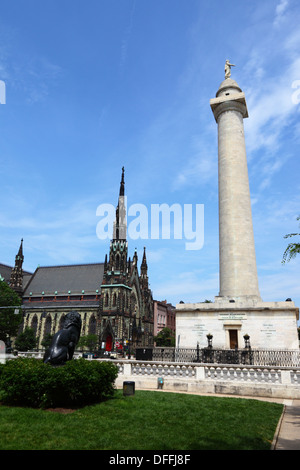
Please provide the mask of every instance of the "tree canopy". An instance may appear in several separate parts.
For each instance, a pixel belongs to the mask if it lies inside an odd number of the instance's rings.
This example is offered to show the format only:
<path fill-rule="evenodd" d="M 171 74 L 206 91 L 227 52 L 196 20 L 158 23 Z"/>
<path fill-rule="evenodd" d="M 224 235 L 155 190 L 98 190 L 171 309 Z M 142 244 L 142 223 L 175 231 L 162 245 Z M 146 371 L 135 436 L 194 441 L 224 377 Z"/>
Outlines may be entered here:
<path fill-rule="evenodd" d="M 35 336 L 35 332 L 32 328 L 26 327 L 24 331 L 20 333 L 16 339 L 14 346 L 16 350 L 21 351 L 26 351 L 34 349 L 36 346 L 37 340 Z"/>
<path fill-rule="evenodd" d="M 20 308 L 18 314 L 15 313 L 17 307 L 21 307 L 21 299 L 16 293 L 4 280 L 0 280 L 0 339 L 6 343 L 9 338 L 17 336 L 18 328 L 22 320 L 22 313 Z"/>
<path fill-rule="evenodd" d="M 165 327 L 159 332 L 157 336 L 154 337 L 155 342 L 158 347 L 166 346 L 167 347 L 171 347 L 175 346 L 175 336 L 173 331 L 169 328 Z"/>

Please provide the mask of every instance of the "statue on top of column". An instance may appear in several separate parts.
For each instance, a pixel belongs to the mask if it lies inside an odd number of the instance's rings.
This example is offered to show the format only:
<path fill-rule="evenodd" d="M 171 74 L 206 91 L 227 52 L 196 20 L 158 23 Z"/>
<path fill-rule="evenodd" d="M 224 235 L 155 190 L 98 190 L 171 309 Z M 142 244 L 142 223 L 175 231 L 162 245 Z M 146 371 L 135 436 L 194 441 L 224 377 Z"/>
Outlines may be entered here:
<path fill-rule="evenodd" d="M 225 67 L 225 79 L 230 78 L 231 74 L 231 67 L 236 65 L 232 64 L 231 64 L 229 60 L 226 60 Z"/>

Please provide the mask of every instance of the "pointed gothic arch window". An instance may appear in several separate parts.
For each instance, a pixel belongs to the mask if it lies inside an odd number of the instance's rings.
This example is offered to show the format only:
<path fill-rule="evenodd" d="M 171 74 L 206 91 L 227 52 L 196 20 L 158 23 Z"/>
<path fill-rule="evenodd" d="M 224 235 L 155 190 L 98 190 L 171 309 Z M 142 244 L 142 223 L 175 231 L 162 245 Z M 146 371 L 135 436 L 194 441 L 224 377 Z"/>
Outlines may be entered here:
<path fill-rule="evenodd" d="M 44 337 L 46 337 L 46 335 L 51 334 L 51 332 L 52 320 L 50 315 L 48 315 L 45 322 L 44 331 Z"/>
<path fill-rule="evenodd" d="M 89 322 L 89 334 L 96 334 L 96 319 L 94 315 L 92 315 Z"/>
<path fill-rule="evenodd" d="M 105 295 L 105 306 L 108 307 L 109 303 L 109 295 L 107 292 Z"/>
<path fill-rule="evenodd" d="M 37 315 L 34 315 L 32 319 L 30 327 L 34 330 L 35 335 L 36 337 L 37 332 L 37 328 L 38 322 Z"/>
<path fill-rule="evenodd" d="M 63 314 L 60 318 L 59 322 L 59 326 L 58 328 L 59 330 L 63 328 L 64 327 L 65 319 L 65 315 Z"/>
<path fill-rule="evenodd" d="M 115 292 L 113 295 L 113 305 L 115 308 L 117 301 L 117 297 Z"/>

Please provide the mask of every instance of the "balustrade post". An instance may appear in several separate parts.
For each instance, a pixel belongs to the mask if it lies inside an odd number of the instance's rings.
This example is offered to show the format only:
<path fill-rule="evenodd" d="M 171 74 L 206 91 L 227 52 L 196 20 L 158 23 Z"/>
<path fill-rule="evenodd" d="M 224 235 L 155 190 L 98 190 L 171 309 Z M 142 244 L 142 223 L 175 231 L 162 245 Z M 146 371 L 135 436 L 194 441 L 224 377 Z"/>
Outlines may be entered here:
<path fill-rule="evenodd" d="M 205 380 L 205 367 L 203 366 L 199 367 L 194 368 L 196 369 L 196 380 Z"/>
<path fill-rule="evenodd" d="M 124 376 L 131 376 L 131 363 L 125 363 L 124 366 L 124 373 L 123 371 Z"/>
<path fill-rule="evenodd" d="M 281 370 L 281 383 L 285 385 L 291 384 L 291 377 L 290 370 Z"/>

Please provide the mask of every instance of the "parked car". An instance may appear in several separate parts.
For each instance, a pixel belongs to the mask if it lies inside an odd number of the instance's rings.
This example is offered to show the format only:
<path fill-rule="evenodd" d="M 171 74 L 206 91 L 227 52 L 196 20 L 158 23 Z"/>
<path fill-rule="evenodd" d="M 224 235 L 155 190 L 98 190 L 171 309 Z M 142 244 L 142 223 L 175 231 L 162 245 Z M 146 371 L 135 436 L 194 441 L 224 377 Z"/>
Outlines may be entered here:
<path fill-rule="evenodd" d="M 115 359 L 117 358 L 117 354 L 114 352 L 105 351 L 101 350 L 103 351 L 93 352 L 83 352 L 82 355 L 83 358 L 90 358 L 94 359 L 99 358 Z"/>
<path fill-rule="evenodd" d="M 84 358 L 88 358 L 92 357 L 93 359 L 96 358 L 100 357 L 98 353 L 96 352 L 83 352 L 82 357 Z"/>

